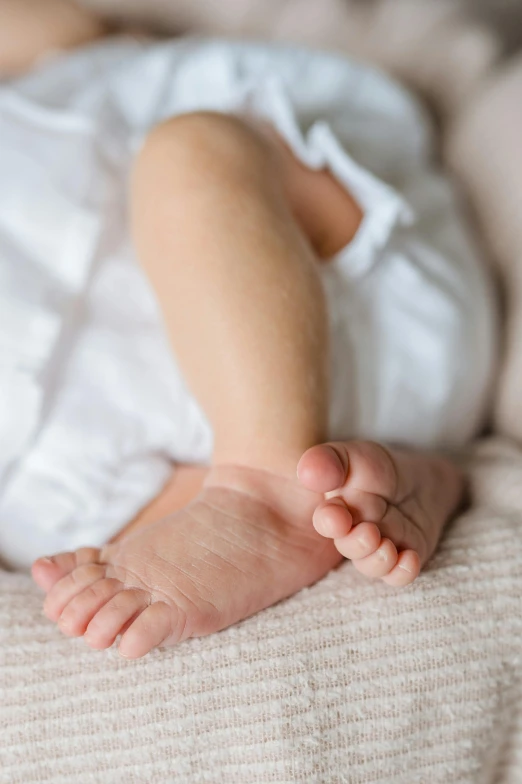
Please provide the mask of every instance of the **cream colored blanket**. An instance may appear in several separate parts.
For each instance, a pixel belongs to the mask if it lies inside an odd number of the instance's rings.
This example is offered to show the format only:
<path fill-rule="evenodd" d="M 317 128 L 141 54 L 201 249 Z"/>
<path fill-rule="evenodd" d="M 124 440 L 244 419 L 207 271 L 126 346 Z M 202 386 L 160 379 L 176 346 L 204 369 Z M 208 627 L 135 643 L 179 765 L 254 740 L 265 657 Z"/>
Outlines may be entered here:
<path fill-rule="evenodd" d="M 413 587 L 399 592 L 361 577 L 346 563 L 318 584 L 227 631 L 131 663 L 121 660 L 115 650 L 95 654 L 79 640 L 67 640 L 42 616 L 40 595 L 27 576 L 0 572 L 0 783 L 107 784 L 221 783 L 386 784 L 521 784 L 522 776 L 522 449 L 506 438 L 495 437 L 474 445 L 464 457 L 471 480 L 473 506 L 450 527 L 429 567 Z M 417 16 L 409 18 L 407 46 L 394 48 L 393 40 L 407 2 L 373 8 L 373 26 L 355 10 L 346 34 L 356 51 L 385 64 L 431 96 L 444 112 L 445 154 L 471 196 L 472 205 L 510 295 L 508 338 L 495 409 L 496 430 L 522 434 L 518 387 L 522 299 L 522 212 L 522 63 L 494 71 L 495 41 L 416 0 Z"/>

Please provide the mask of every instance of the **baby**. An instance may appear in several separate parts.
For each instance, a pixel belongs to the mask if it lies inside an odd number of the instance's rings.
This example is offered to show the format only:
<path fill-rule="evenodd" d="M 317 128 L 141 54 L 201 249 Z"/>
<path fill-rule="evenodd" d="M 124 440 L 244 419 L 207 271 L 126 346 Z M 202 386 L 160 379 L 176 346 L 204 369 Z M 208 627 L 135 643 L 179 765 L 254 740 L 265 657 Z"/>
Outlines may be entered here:
<path fill-rule="evenodd" d="M 40 64 L 30 75 L 19 75 L 48 50 L 88 43 L 106 32 L 91 15 L 59 0 L 30 2 L 0 0 L 0 69 L 6 79 L 0 87 L 0 171 L 6 192 L 0 203 L 0 263 L 8 325 L 4 386 L 15 402 L 0 424 L 0 433 L 16 432 L 16 446 L 0 466 L 1 552 L 17 566 L 53 545 L 69 551 L 35 559 L 31 574 L 46 594 L 44 612 L 66 635 L 83 636 L 91 648 L 108 648 L 120 634 L 119 652 L 135 659 L 155 648 L 221 630 L 316 582 L 347 557 L 359 572 L 398 588 L 412 583 L 435 550 L 444 527 L 463 500 L 464 480 L 459 468 L 439 451 L 465 443 L 482 427 L 493 369 L 496 312 L 490 282 L 461 224 L 448 184 L 430 169 L 425 118 L 410 97 L 383 76 L 341 58 L 284 47 L 193 41 L 148 43 L 127 39 L 103 41 Z"/>

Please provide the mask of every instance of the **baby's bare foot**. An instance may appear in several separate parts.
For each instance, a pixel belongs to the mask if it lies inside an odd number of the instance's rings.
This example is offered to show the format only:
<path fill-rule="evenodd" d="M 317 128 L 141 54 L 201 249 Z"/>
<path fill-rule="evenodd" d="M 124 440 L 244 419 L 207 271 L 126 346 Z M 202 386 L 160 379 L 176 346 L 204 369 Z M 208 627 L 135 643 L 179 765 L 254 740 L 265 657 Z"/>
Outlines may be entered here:
<path fill-rule="evenodd" d="M 99 550 L 87 548 L 36 561 L 33 567 L 33 578 L 47 593 L 43 610 L 68 636 L 83 636 L 91 647 L 101 649 L 111 646 L 120 633 L 119 653 L 129 658 L 138 658 L 157 646 L 171 646 L 184 639 L 211 634 L 239 621 L 315 582 L 341 561 L 341 557 L 331 541 L 318 534 L 311 524 L 313 512 L 322 497 L 292 480 L 261 471 L 231 467 L 221 467 L 210 471 L 202 491 L 192 503 L 177 513 Z"/>
<path fill-rule="evenodd" d="M 464 479 L 458 468 L 446 459 L 413 451 L 391 450 L 372 442 L 351 441 L 321 445 L 308 450 L 299 463 L 298 474 L 303 486 L 313 491 L 323 493 L 325 498 L 315 511 L 313 521 L 317 531 L 334 542 L 339 552 L 351 560 L 360 572 L 371 577 L 379 577 L 393 586 L 403 586 L 412 583 L 435 549 L 444 527 L 461 502 L 464 491 Z"/>

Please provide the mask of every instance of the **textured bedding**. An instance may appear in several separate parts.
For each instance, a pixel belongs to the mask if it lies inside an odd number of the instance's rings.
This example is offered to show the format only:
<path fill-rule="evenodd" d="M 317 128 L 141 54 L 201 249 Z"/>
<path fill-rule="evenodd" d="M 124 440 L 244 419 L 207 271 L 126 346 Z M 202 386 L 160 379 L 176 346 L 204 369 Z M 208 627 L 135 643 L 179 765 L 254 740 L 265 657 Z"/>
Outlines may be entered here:
<path fill-rule="evenodd" d="M 478 224 L 507 291 L 507 338 L 495 404 L 494 428 L 504 434 L 475 443 L 462 457 L 470 475 L 471 507 L 449 528 L 427 570 L 412 587 L 398 592 L 360 577 L 347 562 L 316 585 L 227 631 L 128 663 L 113 650 L 95 654 L 80 640 L 67 640 L 42 616 L 40 593 L 25 575 L 0 571 L 0 784 L 131 782 L 137 784 L 220 782 L 291 782 L 369 784 L 519 784 L 522 779 L 522 449 L 505 434 L 522 435 L 520 349 L 522 338 L 522 230 L 519 215 L 522 198 L 522 113 L 522 62 L 492 68 L 496 45 L 479 31 L 449 23 L 418 0 L 415 24 L 410 24 L 408 43 L 400 53 L 392 48 L 393 24 L 406 5 L 397 1 L 378 42 L 378 17 L 370 31 L 355 11 L 349 37 L 356 49 L 408 79 L 437 102 L 444 118 L 443 153 L 468 193 Z M 423 50 L 422 67 L 415 67 Z"/>

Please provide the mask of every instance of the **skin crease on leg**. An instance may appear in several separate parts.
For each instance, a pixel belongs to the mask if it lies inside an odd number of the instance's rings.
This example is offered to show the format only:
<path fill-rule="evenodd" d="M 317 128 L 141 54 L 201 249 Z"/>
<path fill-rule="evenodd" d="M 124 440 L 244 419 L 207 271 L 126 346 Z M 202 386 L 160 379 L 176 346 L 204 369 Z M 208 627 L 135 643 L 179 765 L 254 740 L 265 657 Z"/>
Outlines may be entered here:
<path fill-rule="evenodd" d="M 463 482 L 456 468 L 440 457 L 388 450 L 377 444 L 356 441 L 316 447 L 325 437 L 328 397 L 326 308 L 317 265 L 350 241 L 363 215 L 355 202 L 327 172 L 311 172 L 300 164 L 270 128 L 218 114 L 197 113 L 171 119 L 152 131 L 136 163 L 132 185 L 132 220 L 136 251 L 157 293 L 173 348 L 190 387 L 211 422 L 215 436 L 215 451 L 210 469 L 181 468 L 164 491 L 121 535 L 101 549 L 87 548 L 36 561 L 32 576 L 46 593 L 44 612 L 69 636 L 82 636 L 92 648 L 108 648 L 120 634 L 119 653 L 129 658 L 141 657 L 153 648 L 216 632 L 315 582 L 347 556 L 362 573 L 398 586 L 409 584 L 432 553 L 445 524 L 460 501 Z M 192 319 L 196 303 L 201 318 Z"/>

